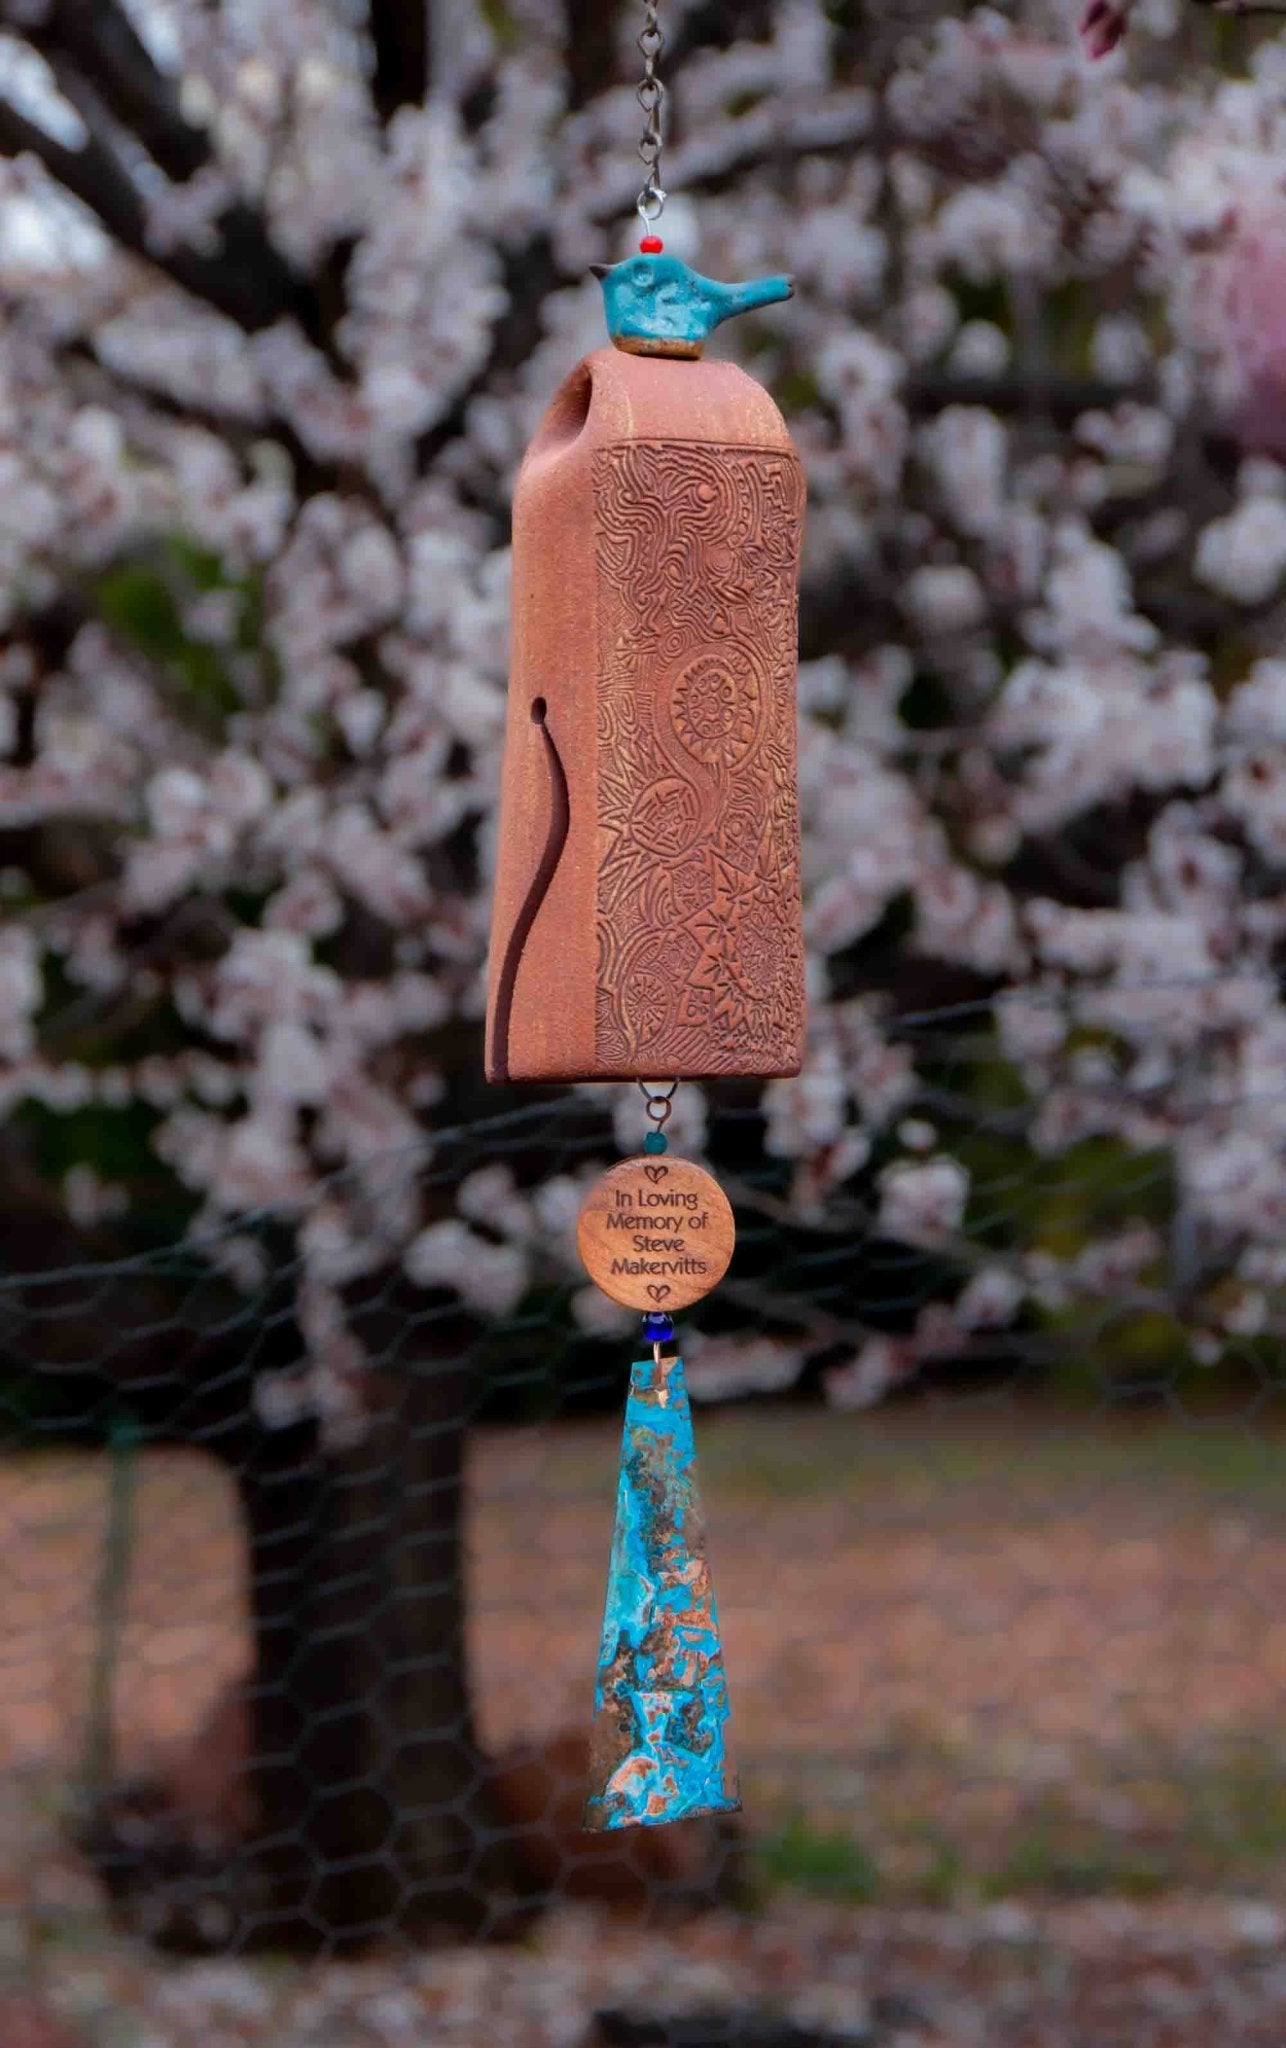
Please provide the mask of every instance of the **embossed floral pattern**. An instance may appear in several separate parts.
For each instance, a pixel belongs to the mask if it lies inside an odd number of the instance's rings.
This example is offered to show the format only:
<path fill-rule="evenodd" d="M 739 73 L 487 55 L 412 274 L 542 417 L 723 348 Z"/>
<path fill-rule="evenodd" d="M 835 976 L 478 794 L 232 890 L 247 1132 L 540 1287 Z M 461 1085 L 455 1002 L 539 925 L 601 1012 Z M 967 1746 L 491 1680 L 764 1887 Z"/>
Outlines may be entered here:
<path fill-rule="evenodd" d="M 803 487 L 798 464 L 790 454 L 675 442 L 606 449 L 596 465 L 600 620 L 598 929 L 600 976 L 596 1042 L 599 1059 L 629 1073 L 643 1056 L 655 1072 L 772 1074 L 793 1067 L 799 1057 L 804 1013 L 797 823 L 794 789 L 794 706 L 797 558 Z"/>
<path fill-rule="evenodd" d="M 675 688 L 673 711 L 675 730 L 689 753 L 708 765 L 734 766 L 754 745 L 760 705 L 758 678 L 740 650 L 737 655 L 714 655 L 701 657 L 683 672 Z"/>

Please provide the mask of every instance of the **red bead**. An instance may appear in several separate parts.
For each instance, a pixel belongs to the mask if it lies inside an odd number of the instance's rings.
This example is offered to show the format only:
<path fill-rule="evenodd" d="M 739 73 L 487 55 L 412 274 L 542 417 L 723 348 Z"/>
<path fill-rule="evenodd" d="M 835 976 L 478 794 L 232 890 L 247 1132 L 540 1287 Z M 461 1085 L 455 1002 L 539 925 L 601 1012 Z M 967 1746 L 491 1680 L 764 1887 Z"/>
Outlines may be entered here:
<path fill-rule="evenodd" d="M 642 238 L 639 245 L 641 253 L 650 254 L 662 253 L 663 247 L 663 241 L 657 236 L 649 235 Z"/>

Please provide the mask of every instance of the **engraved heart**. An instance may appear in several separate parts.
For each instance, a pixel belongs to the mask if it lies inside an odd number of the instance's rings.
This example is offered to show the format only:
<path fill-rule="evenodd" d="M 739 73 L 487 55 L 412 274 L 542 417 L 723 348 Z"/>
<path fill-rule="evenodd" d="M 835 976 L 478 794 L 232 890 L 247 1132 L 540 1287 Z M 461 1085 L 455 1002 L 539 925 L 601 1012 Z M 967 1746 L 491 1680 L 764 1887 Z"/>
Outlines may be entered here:
<path fill-rule="evenodd" d="M 665 1165 L 647 1165 L 644 1170 L 647 1177 L 653 1184 L 659 1183 L 666 1175 L 668 1170 Z"/>
<path fill-rule="evenodd" d="M 650 1298 L 654 1301 L 659 1303 L 669 1296 L 672 1290 L 668 1284 L 648 1284 L 647 1291 Z"/>

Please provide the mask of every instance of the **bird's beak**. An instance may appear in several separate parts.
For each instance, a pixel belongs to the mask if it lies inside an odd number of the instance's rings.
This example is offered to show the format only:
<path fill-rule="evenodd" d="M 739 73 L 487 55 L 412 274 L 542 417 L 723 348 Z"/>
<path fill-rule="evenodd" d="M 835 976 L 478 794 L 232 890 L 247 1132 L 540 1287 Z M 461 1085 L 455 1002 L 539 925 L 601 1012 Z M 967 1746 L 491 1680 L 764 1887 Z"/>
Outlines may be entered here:
<path fill-rule="evenodd" d="M 605 279 L 610 273 L 613 266 L 600 263 L 592 263 L 589 267 L 591 273 L 600 280 Z"/>
<path fill-rule="evenodd" d="M 716 325 L 730 318 L 788 298 L 793 295 L 793 279 L 783 274 L 731 285 L 716 284 L 711 288 L 714 304 L 710 324 Z"/>

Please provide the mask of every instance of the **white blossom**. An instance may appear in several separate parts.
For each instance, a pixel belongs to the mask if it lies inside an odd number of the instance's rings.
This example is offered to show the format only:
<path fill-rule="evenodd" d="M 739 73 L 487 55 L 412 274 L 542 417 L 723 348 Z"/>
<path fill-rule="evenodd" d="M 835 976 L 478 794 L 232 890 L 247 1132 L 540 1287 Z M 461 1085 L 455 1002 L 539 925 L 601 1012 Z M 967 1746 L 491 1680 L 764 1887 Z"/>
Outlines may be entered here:
<path fill-rule="evenodd" d="M 948 406 L 921 436 L 918 446 L 930 465 L 955 525 L 962 534 L 979 535 L 993 529 L 1004 511 L 1009 436 L 1001 420 L 981 407 Z"/>
<path fill-rule="evenodd" d="M 869 1338 L 849 1362 L 827 1368 L 823 1376 L 823 1385 L 828 1404 L 840 1410 L 861 1410 L 874 1406 L 895 1386 L 915 1372 L 914 1348 L 907 1342 L 883 1336 Z"/>
<path fill-rule="evenodd" d="M 407 1273 L 418 1286 L 453 1288 L 466 1304 L 486 1315 L 500 1317 L 512 1314 L 527 1286 L 527 1261 L 518 1247 L 490 1242 L 457 1219 L 444 1219 L 421 1232 L 406 1249 L 405 1262 Z"/>
<path fill-rule="evenodd" d="M 980 627 L 988 615 L 986 597 L 977 577 L 964 565 L 925 565 L 914 572 L 906 585 L 903 602 L 908 615 L 927 637 L 938 635 L 955 636 Z"/>
<path fill-rule="evenodd" d="M 444 41 L 427 104 L 377 109 L 360 10 L 307 0 L 143 10 L 207 162 L 176 181 L 120 135 L 142 249 L 123 250 L 30 154 L 0 169 L 0 824 L 19 851 L 0 885 L 0 1102 L 150 1115 L 154 1147 L 235 1286 L 262 1284 L 243 1216 L 270 1209 L 295 1231 L 307 1355 L 256 1388 L 267 1421 L 314 1420 L 332 1447 L 366 1427 L 367 1365 L 339 1298 L 349 1280 L 398 1268 L 489 1318 L 513 1314 L 530 1282 L 575 1284 L 574 1219 L 598 1146 L 517 1177 L 502 1158 L 426 1186 L 436 1131 L 458 1118 L 482 1014 L 509 654 L 509 505 L 522 449 L 566 369 L 602 339 L 600 296 L 586 266 L 621 246 L 637 179 L 619 150 L 631 89 L 610 81 L 571 111 L 561 27 L 527 0 L 513 12 L 514 49 L 471 8 Z M 821 0 L 797 0 L 710 48 L 694 15 L 665 230 L 671 246 L 719 276 L 796 270 L 796 299 L 743 325 L 747 360 L 782 400 L 808 476 L 798 779 L 811 1017 L 804 1070 L 757 1097 L 776 1202 L 799 1231 L 868 1230 L 964 1257 L 971 1181 L 954 1152 L 981 1106 L 943 1086 L 941 1042 L 918 1036 L 917 1011 L 965 1005 L 960 1044 L 1003 1069 L 1013 1142 L 1050 1161 L 1088 1135 L 1168 1154 L 1176 1204 L 1237 1290 L 1199 1307 L 1210 1341 L 1263 1326 L 1286 1209 L 1286 1036 L 1278 978 L 1286 921 L 1286 679 L 1277 615 L 1286 569 L 1286 243 L 1275 198 L 1286 131 L 1286 42 L 1272 27 L 1220 70 L 1194 62 L 1175 1 L 952 11 L 912 35 L 876 38 L 859 86 Z M 1151 1285 L 1164 1264 L 1153 1224 L 1135 1223 L 1071 1256 L 992 1246 L 950 1300 L 916 1304 L 911 1335 L 849 1334 L 827 1398 L 858 1406 L 1037 1307 Z M 695 1344 L 694 1392 L 787 1386 L 806 1349 L 780 1337 Z M 94 118 L 62 97 L 13 15 L 5 90 L 72 149 Z M 285 298 L 236 312 L 236 290 L 205 297 L 202 265 L 229 272 L 228 206 L 280 262 Z M 72 1218 L 109 1223 L 133 1190 L 86 1159 L 54 1191 Z M 603 1146 L 636 1150 L 646 1122 L 636 1091 L 589 1086 Z M 722 1142 L 716 1098 L 685 1084 L 668 1130 L 680 1150 Z M 596 1291 L 576 1289 L 575 1327 L 605 1336 L 629 1325 Z M 118 1021 L 142 1015 L 168 1048 L 140 1053 Z M 66 1018 L 104 1042 L 67 1052 Z"/>
<path fill-rule="evenodd" d="M 34 1020 L 43 998 L 43 979 L 35 936 L 31 929 L 11 926 L 0 930 L 0 1058 L 19 1060 L 32 1050 L 35 1043 Z"/>
<path fill-rule="evenodd" d="M 1226 517 L 1211 523 L 1200 535 L 1193 568 L 1200 580 L 1240 605 L 1259 605 L 1274 593 L 1286 568 L 1286 505 L 1273 497 L 1250 497 Z"/>
<path fill-rule="evenodd" d="M 748 1336 L 712 1338 L 695 1331 L 685 1343 L 685 1372 L 691 1399 L 700 1402 L 737 1398 L 751 1393 L 774 1394 L 794 1385 L 805 1361 L 798 1346 L 778 1339 Z"/>
<path fill-rule="evenodd" d="M 923 1162 L 897 1161 L 884 1170 L 880 1180 L 881 1200 L 877 1227 L 887 1235 L 928 1247 L 942 1242 L 961 1226 L 969 1188 L 969 1175 L 957 1161 L 941 1156 Z"/>

